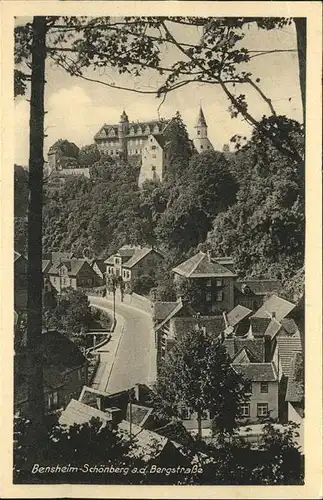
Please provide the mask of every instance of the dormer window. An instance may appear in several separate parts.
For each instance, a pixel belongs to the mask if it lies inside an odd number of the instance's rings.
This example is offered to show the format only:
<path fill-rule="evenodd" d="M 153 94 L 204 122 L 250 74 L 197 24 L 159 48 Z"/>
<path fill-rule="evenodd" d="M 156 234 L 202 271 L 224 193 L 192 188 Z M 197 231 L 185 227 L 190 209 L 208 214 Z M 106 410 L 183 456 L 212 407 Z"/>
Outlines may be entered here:
<path fill-rule="evenodd" d="M 130 135 L 134 135 L 134 129 L 132 126 L 130 129 L 130 133 L 129 131 Z"/>

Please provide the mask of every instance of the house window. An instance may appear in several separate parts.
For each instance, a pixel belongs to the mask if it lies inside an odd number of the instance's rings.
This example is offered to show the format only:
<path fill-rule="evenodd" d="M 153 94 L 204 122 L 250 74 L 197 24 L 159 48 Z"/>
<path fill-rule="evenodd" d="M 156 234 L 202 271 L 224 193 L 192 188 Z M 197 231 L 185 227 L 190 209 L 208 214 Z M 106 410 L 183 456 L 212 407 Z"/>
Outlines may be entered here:
<path fill-rule="evenodd" d="M 53 278 L 53 283 L 56 283 L 56 277 Z"/>
<path fill-rule="evenodd" d="M 261 382 L 260 385 L 260 392 L 263 393 L 268 393 L 268 382 Z"/>
<path fill-rule="evenodd" d="M 257 406 L 257 416 L 259 417 L 263 417 L 268 415 L 268 403 L 258 403 Z"/>
<path fill-rule="evenodd" d="M 180 410 L 180 418 L 183 420 L 190 420 L 191 416 L 191 411 L 186 407 L 181 407 Z"/>
<path fill-rule="evenodd" d="M 240 408 L 241 410 L 241 416 L 245 418 L 245 417 L 249 417 L 250 415 L 250 404 L 248 403 L 244 403 L 246 404 L 242 404 Z"/>
<path fill-rule="evenodd" d="M 212 285 L 212 280 L 211 279 L 207 279 L 206 284 L 207 287 L 211 287 Z"/>
<path fill-rule="evenodd" d="M 56 407 L 57 407 L 58 403 L 58 392 L 56 391 L 52 393 L 47 395 L 47 403 L 48 409 L 52 409 Z"/>
<path fill-rule="evenodd" d="M 155 159 L 156 157 L 155 153 L 154 155 L 153 153 L 152 158 Z"/>
<path fill-rule="evenodd" d="M 245 387 L 247 388 L 245 390 L 246 394 L 252 394 L 252 383 L 250 382 L 248 382 Z"/>
<path fill-rule="evenodd" d="M 216 281 L 216 285 L 217 287 L 222 286 L 223 283 L 221 278 L 217 278 Z"/>
<path fill-rule="evenodd" d="M 152 145 L 151 148 L 152 150 L 156 150 L 156 145 Z"/>
<path fill-rule="evenodd" d="M 207 302 L 211 302 L 212 298 L 212 294 L 209 292 L 207 292 L 206 295 L 206 300 Z"/>
<path fill-rule="evenodd" d="M 216 295 L 216 301 L 220 302 L 223 301 L 223 293 L 222 291 L 218 291 Z"/>

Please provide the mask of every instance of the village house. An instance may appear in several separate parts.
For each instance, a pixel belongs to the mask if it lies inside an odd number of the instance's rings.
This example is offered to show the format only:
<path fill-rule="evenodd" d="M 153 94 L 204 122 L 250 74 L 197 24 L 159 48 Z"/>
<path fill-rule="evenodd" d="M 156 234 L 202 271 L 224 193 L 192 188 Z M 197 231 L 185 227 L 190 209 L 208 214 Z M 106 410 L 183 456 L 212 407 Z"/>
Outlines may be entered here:
<path fill-rule="evenodd" d="M 274 293 L 278 293 L 281 289 L 281 283 L 279 280 L 271 279 L 252 279 L 254 280 L 248 279 L 250 280 L 237 280 L 235 284 L 234 293 L 234 301 L 235 305 L 240 305 L 248 308 L 255 312 L 255 311 L 261 307 L 263 303 L 265 298 L 270 294 Z"/>
<path fill-rule="evenodd" d="M 247 362 L 239 363 L 239 358 L 232 360 L 232 366 L 237 373 L 241 375 L 248 383 L 247 393 L 248 399 L 241 407 L 242 414 L 241 417 L 244 424 L 258 422 L 265 418 L 277 420 L 279 415 L 279 408 L 278 395 L 279 391 L 278 384 L 278 374 L 274 363 L 264 363 Z"/>
<path fill-rule="evenodd" d="M 225 311 L 233 309 L 234 305 L 234 284 L 236 279 L 236 275 L 232 270 L 233 261 L 229 258 L 212 258 L 210 253 L 199 252 L 195 255 L 171 270 L 174 276 L 174 282 L 179 296 L 186 293 L 186 288 L 188 288 L 192 307 L 203 314 L 221 314 Z"/>
<path fill-rule="evenodd" d="M 282 288 L 279 280 L 237 280 L 237 276 L 234 269 L 234 260 L 230 257 L 213 257 L 210 252 L 205 253 L 201 251 L 172 269 L 174 280 L 178 295 L 189 295 L 190 300 L 193 307 L 202 314 L 221 314 L 224 312 L 232 311 L 235 306 L 242 306 L 254 312 L 261 307 L 266 296 Z"/>
<path fill-rule="evenodd" d="M 44 366 L 43 370 L 44 378 L 44 389 L 45 409 L 47 413 L 67 405 L 71 398 L 77 398 L 81 392 L 83 386 L 87 384 L 88 375 L 87 372 L 87 360 L 76 345 L 65 335 L 56 331 L 43 332 L 42 339 L 42 346 L 44 354 Z M 15 411 L 24 413 L 27 406 L 28 398 L 27 382 L 28 368 L 25 350 L 22 349 L 15 357 L 14 370 L 15 370 L 14 383 L 14 391 Z"/>
<path fill-rule="evenodd" d="M 143 275 L 154 275 L 158 267 L 163 262 L 164 257 L 158 250 L 148 247 L 144 247 L 125 245 L 119 249 L 117 253 L 112 255 L 105 261 L 106 267 L 106 273 L 107 285 L 109 284 L 109 280 L 114 277 L 124 283 L 126 291 L 130 290 L 135 279 Z"/>
<path fill-rule="evenodd" d="M 44 261 L 43 265 L 45 269 L 45 274 L 47 274 L 50 282 L 59 294 L 64 289 L 71 287 L 75 290 L 81 288 L 91 288 L 97 286 L 98 282 L 98 276 L 86 259 L 77 259 L 74 258 L 70 259 L 63 259 L 55 260 L 50 266 Z"/>

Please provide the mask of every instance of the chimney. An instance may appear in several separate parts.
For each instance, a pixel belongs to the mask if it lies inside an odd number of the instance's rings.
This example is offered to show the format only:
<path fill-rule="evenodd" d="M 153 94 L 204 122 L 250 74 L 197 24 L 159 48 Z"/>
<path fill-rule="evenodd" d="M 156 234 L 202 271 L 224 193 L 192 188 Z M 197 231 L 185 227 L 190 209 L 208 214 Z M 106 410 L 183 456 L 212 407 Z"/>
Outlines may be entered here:
<path fill-rule="evenodd" d="M 140 387 L 138 383 L 136 383 L 133 389 L 134 389 L 134 396 L 136 401 L 140 401 Z"/>
<path fill-rule="evenodd" d="M 121 409 L 120 409 L 116 407 L 111 407 L 113 408 L 107 408 L 105 411 L 106 415 L 109 417 L 112 423 L 113 424 L 117 424 L 121 422 L 122 420 L 122 414 Z"/>
<path fill-rule="evenodd" d="M 208 260 L 211 264 L 211 254 L 210 250 L 207 250 L 207 254 Z"/>
<path fill-rule="evenodd" d="M 274 310 L 271 315 L 271 318 L 274 319 L 276 318 L 276 313 Z"/>

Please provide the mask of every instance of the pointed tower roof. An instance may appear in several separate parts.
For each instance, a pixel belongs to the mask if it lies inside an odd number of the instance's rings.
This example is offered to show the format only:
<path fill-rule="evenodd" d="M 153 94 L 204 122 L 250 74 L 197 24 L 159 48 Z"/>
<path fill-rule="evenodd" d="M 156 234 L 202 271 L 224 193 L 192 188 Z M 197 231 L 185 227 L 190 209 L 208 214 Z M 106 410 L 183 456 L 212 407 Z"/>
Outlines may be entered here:
<path fill-rule="evenodd" d="M 204 114 L 201 106 L 200 105 L 199 114 L 196 123 L 196 127 L 202 127 L 200 126 L 206 127 L 208 127 L 207 126 Z"/>
<path fill-rule="evenodd" d="M 128 119 L 128 115 L 126 113 L 124 109 L 123 112 L 121 116 L 120 117 L 120 121 L 122 122 L 129 121 Z"/>

